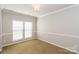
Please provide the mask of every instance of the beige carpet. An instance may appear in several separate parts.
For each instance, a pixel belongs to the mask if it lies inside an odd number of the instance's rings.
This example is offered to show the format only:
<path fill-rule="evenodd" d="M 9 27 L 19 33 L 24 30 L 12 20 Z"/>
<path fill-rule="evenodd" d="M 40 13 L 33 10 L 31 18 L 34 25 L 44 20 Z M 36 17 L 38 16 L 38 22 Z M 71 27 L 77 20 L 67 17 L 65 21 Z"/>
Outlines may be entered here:
<path fill-rule="evenodd" d="M 30 54 L 34 53 L 39 54 L 74 54 L 74 52 L 69 51 L 65 49 L 58 47 L 54 45 L 52 45 L 48 43 L 35 39 L 31 40 L 24 42 L 13 45 L 6 47 L 4 47 L 2 53 L 11 54 Z"/>

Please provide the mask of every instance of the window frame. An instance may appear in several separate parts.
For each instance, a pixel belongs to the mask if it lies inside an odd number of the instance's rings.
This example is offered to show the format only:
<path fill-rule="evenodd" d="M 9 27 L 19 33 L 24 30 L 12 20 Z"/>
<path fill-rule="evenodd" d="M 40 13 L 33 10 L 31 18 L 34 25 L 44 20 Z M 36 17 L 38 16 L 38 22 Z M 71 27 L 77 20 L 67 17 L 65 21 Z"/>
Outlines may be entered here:
<path fill-rule="evenodd" d="M 32 34 L 33 30 L 32 32 L 33 27 L 33 23 L 31 22 L 30 21 L 31 24 L 31 30 L 26 30 L 25 27 L 25 23 L 28 22 L 26 23 L 30 22 L 28 21 L 23 22 L 25 21 L 21 21 L 22 23 L 23 28 L 22 26 L 23 30 L 22 28 L 22 38 L 20 39 L 13 39 L 13 41 L 17 41 L 23 39 L 30 38 L 34 35 Z M 32 31 L 31 32 L 30 36 L 31 35 L 30 37 L 25 37 L 26 35 L 25 36 L 25 31 Z M 14 34 L 14 30 L 15 32 L 16 30 L 13 29 L 13 28 L 12 26 L 12 31 Z M 13 20 L 12 24 L 13 22 L 15 21 L 16 22 L 17 21 L 18 23 L 19 20 Z M 13 36 L 15 34 L 11 35 Z M 13 26 L 14 24 L 11 25 Z M 18 29 L 17 31 L 18 32 Z"/>

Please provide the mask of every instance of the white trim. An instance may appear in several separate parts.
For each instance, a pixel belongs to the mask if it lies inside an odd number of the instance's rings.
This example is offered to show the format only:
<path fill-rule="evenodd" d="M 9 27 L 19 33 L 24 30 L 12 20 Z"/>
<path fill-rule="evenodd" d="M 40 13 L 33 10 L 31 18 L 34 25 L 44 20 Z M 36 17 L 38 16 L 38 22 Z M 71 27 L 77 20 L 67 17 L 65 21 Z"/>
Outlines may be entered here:
<path fill-rule="evenodd" d="M 2 47 L 6 47 L 7 46 L 12 45 L 23 42 L 33 39 L 31 38 L 27 38 L 29 39 L 20 40 L 12 42 L 8 44 L 3 45 Z"/>
<path fill-rule="evenodd" d="M 9 45 L 12 45 L 17 43 L 24 42 L 24 41 L 27 41 L 27 40 L 34 39 L 33 37 L 32 38 L 27 38 L 23 40 L 18 40 L 18 41 L 15 41 L 8 44 L 4 44 L 4 45 L 2 45 L 2 47 L 9 46 Z M 2 36 L 11 35 L 12 33 L 4 33 L 0 35 L 1 38 Z M 33 32 L 36 32 L 36 31 L 33 31 Z M 36 38 L 35 39 L 36 39 Z"/>
<path fill-rule="evenodd" d="M 79 6 L 78 4 L 74 4 L 76 5 L 72 5 L 64 8 L 59 9 L 55 11 L 44 14 L 45 15 L 38 16 L 38 18 L 46 16 L 57 13 L 68 9 Z"/>
<path fill-rule="evenodd" d="M 13 13 L 11 12 L 16 13 L 23 15 L 27 15 L 28 16 L 37 18 L 37 17 L 32 15 L 28 13 L 23 13 L 18 11 L 5 8 L 2 8 L 1 6 L 2 11 L 6 12 L 10 12 Z"/>
<path fill-rule="evenodd" d="M 75 38 L 79 38 L 79 36 L 75 35 L 67 34 L 56 33 L 44 32 L 36 32 L 38 33 L 47 34 L 56 35 L 68 37 Z"/>
<path fill-rule="evenodd" d="M 2 33 L 1 35 L 0 33 L 0 37 L 8 35 L 12 35 L 14 33 Z M 35 32 L 37 31 L 33 31 L 31 32 Z"/>
<path fill-rule="evenodd" d="M 13 33 L 2 33 L 4 34 L 0 34 L 0 37 L 8 35 L 11 35 Z"/>
<path fill-rule="evenodd" d="M 62 48 L 63 48 L 72 52 L 79 53 L 78 51 L 72 50 L 68 48 L 64 47 L 54 43 L 48 42 L 50 41 L 42 40 L 41 38 L 37 38 L 40 40 L 48 43 L 59 47 Z"/>
<path fill-rule="evenodd" d="M 37 32 L 39 36 L 40 33 L 42 34 L 55 35 L 61 36 L 64 37 L 62 36 L 74 38 L 79 38 L 79 36 L 72 35 L 68 34 L 64 34 L 54 33 L 44 32 Z M 42 40 L 44 38 L 40 38 L 38 35 L 38 39 L 39 39 L 43 41 L 48 42 L 49 43 L 60 47 L 74 52 L 77 53 L 79 53 L 78 51 L 71 49 L 70 49 L 66 47 L 64 47 L 60 45 L 53 42 L 50 42 L 46 40 Z"/>

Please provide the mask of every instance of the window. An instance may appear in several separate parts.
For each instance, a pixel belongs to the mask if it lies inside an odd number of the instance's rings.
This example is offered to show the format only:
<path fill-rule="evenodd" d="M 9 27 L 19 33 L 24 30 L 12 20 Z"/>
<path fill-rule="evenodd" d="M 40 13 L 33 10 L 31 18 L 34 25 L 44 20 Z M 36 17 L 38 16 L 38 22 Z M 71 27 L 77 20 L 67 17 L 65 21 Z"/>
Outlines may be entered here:
<path fill-rule="evenodd" d="M 33 36 L 32 35 L 32 23 L 30 22 L 25 22 L 25 38 Z"/>
<path fill-rule="evenodd" d="M 23 22 L 21 21 L 13 21 L 13 40 L 15 41 L 23 38 Z"/>
<path fill-rule="evenodd" d="M 13 21 L 13 41 L 20 40 L 20 39 L 32 37 L 32 22 L 28 22 L 18 21 Z"/>

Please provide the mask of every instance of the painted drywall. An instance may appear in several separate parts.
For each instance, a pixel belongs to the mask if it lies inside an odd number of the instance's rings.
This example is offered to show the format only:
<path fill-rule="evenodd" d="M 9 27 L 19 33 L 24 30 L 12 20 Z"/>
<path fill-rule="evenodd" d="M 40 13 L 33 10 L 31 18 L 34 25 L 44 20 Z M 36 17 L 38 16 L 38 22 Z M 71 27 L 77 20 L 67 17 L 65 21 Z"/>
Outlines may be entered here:
<path fill-rule="evenodd" d="M 7 46 L 5 45 L 13 43 L 12 32 L 12 21 L 14 20 L 25 21 L 23 22 L 27 21 L 32 22 L 33 26 L 33 34 L 32 32 L 33 36 L 31 39 L 34 39 L 36 35 L 36 31 L 35 33 L 36 29 L 36 22 L 37 18 L 33 16 L 26 15 L 15 12 L 11 10 L 3 9 L 2 12 L 2 20 L 3 18 L 2 23 L 2 27 L 3 31 L 2 29 L 3 37 L 2 36 L 3 41 L 3 46 Z M 25 40 L 24 38 L 23 42 Z M 26 40 L 27 40 L 27 39 L 26 38 Z"/>
<path fill-rule="evenodd" d="M 59 12 L 52 14 L 42 17 L 41 16 L 38 20 L 37 26 L 39 28 L 37 29 L 38 33 L 38 38 L 42 40 L 47 41 L 51 43 L 54 43 L 63 47 L 71 49 L 76 51 L 79 52 L 79 6 L 77 6 L 75 7 L 69 8 L 65 10 L 63 10 Z"/>
<path fill-rule="evenodd" d="M 1 7 L 0 9 L 0 52 L 2 49 L 2 22 L 1 11 Z"/>

